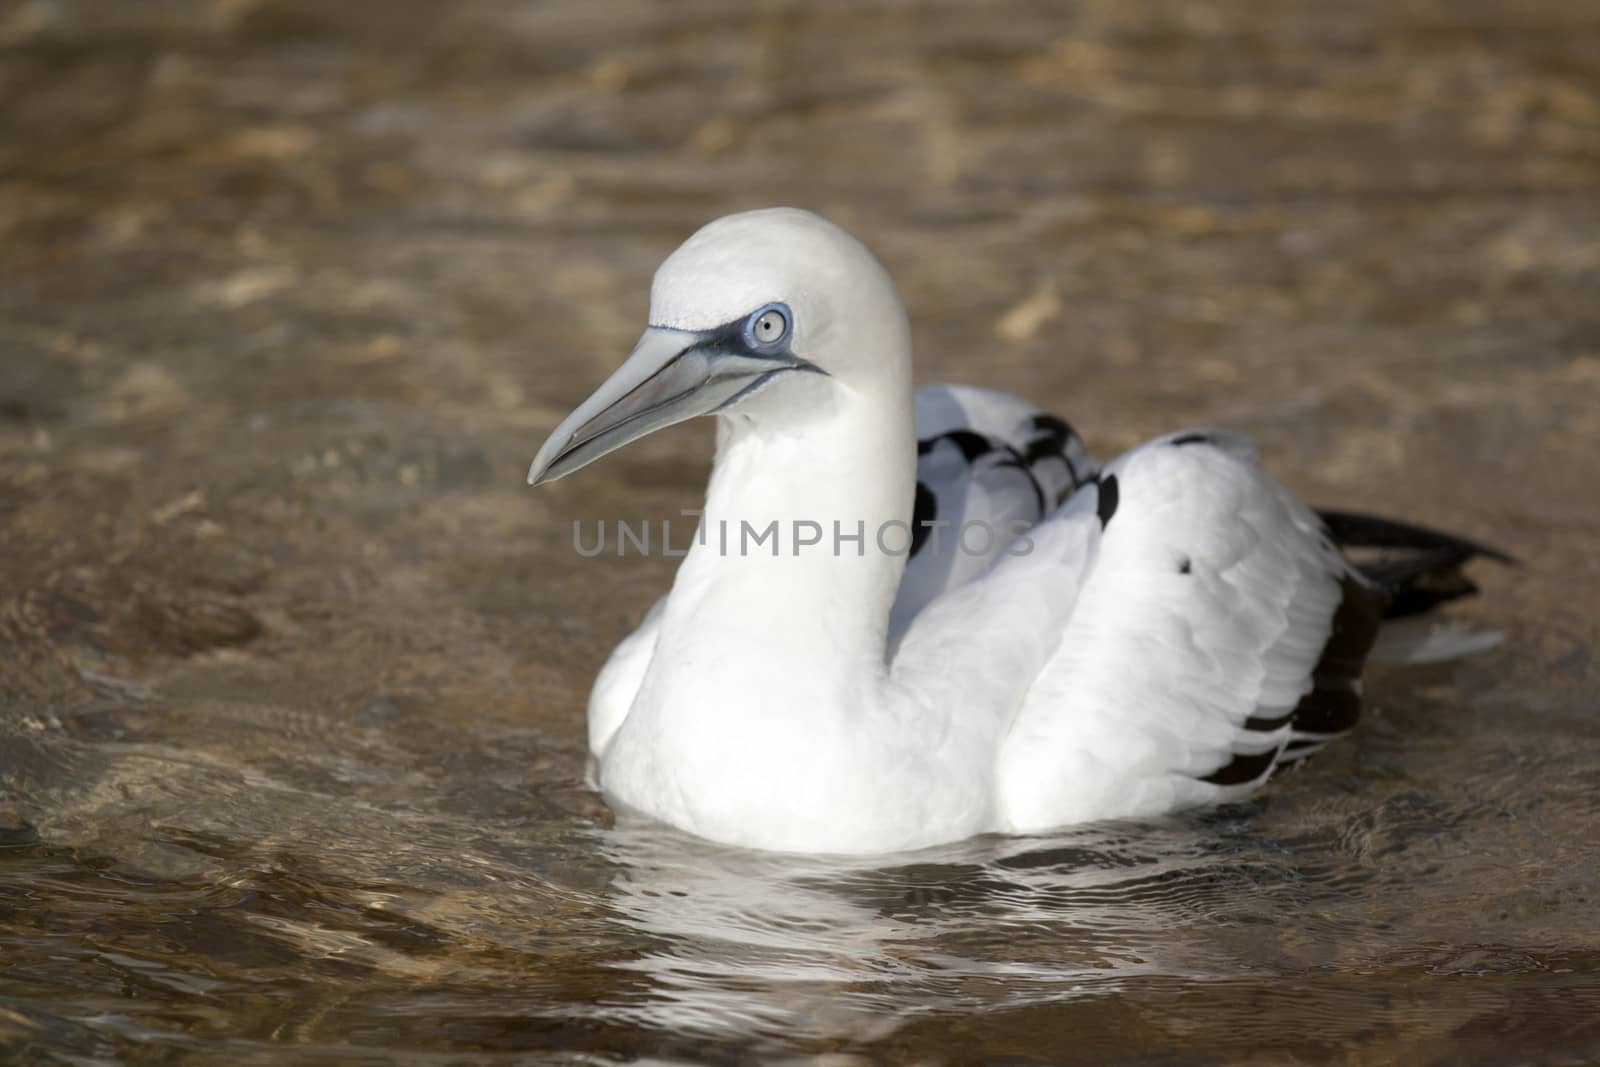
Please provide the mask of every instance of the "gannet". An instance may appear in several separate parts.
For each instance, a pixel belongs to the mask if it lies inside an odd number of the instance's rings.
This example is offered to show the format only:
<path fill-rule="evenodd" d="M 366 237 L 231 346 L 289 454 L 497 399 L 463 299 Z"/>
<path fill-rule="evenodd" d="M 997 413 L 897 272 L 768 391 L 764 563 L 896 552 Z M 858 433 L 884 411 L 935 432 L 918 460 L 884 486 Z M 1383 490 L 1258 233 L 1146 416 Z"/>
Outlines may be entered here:
<path fill-rule="evenodd" d="M 1357 723 L 1361 672 L 1385 613 L 1413 612 L 1472 589 L 1459 569 L 1472 556 L 1505 557 L 1475 542 L 1400 523 L 1309 509 L 1262 472 L 1244 438 L 1204 429 L 1167 434 L 1100 465 L 1067 424 L 1010 395 L 955 385 L 913 390 L 909 318 L 886 270 L 861 242 L 816 214 L 780 207 L 726 216 L 702 227 L 661 264 L 651 286 L 648 328 L 622 366 L 556 428 L 531 464 L 529 483 L 551 482 L 651 432 L 698 415 L 716 415 L 716 450 L 699 527 L 668 591 L 602 667 L 588 703 L 589 740 L 599 787 L 611 803 L 726 845 L 796 852 L 877 853 L 918 848 L 984 833 L 1027 833 L 1090 820 L 1148 816 L 1241 798 Z M 1409 556 L 1358 567 L 1340 545 L 1405 548 Z"/>

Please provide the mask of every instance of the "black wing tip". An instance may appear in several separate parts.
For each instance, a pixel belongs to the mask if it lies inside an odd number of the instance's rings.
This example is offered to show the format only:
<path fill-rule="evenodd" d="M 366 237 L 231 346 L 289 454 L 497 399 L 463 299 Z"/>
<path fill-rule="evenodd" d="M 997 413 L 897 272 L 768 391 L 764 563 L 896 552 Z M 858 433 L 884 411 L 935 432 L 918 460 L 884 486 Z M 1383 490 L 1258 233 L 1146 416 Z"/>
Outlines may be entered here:
<path fill-rule="evenodd" d="M 1233 786 L 1257 781 L 1277 766 L 1305 759 L 1328 742 L 1353 730 L 1362 715 L 1362 703 L 1359 683 L 1369 652 L 1376 641 L 1387 597 L 1354 577 L 1347 576 L 1341 584 L 1342 598 L 1332 618 L 1329 637 L 1311 674 L 1312 686 L 1287 714 L 1251 715 L 1241 726 L 1247 732 L 1270 733 L 1290 726 L 1290 735 L 1281 745 L 1258 753 L 1234 753 L 1231 762 L 1198 780 L 1214 785 Z"/>
<path fill-rule="evenodd" d="M 1317 514 L 1337 544 L 1343 548 L 1402 548 L 1428 550 L 1451 548 L 1463 553 L 1462 562 L 1475 557 L 1483 557 L 1505 565 L 1516 566 L 1521 564 L 1516 557 L 1498 548 L 1461 536 L 1419 525 L 1367 514 L 1330 509 L 1317 509 Z"/>
<path fill-rule="evenodd" d="M 971 464 L 984 455 L 999 450 L 1002 446 L 984 435 L 973 430 L 965 428 L 956 428 L 919 440 L 918 445 L 918 455 L 925 455 L 941 442 L 950 441 L 960 452 L 965 462 Z"/>
<path fill-rule="evenodd" d="M 1444 547 L 1413 555 L 1358 563 L 1356 567 L 1366 579 L 1382 590 L 1388 599 L 1383 617 L 1392 619 L 1418 615 L 1447 602 L 1475 594 L 1480 590 L 1462 569 L 1473 556 L 1468 550 Z"/>
<path fill-rule="evenodd" d="M 1405 522 L 1357 513 L 1320 509 L 1316 512 L 1339 549 L 1364 548 L 1404 550 L 1404 554 L 1351 562 L 1362 575 L 1389 598 L 1384 616 L 1391 619 L 1418 615 L 1450 601 L 1477 593 L 1478 587 L 1462 570 L 1473 559 L 1484 558 L 1506 566 L 1518 566 L 1520 561 L 1505 551 L 1461 536 Z"/>
<path fill-rule="evenodd" d="M 1229 763 L 1198 780 L 1214 785 L 1225 786 L 1241 785 L 1257 781 L 1270 773 L 1277 762 L 1279 754 L 1278 748 L 1270 748 L 1262 752 L 1251 754 L 1235 754 Z"/>

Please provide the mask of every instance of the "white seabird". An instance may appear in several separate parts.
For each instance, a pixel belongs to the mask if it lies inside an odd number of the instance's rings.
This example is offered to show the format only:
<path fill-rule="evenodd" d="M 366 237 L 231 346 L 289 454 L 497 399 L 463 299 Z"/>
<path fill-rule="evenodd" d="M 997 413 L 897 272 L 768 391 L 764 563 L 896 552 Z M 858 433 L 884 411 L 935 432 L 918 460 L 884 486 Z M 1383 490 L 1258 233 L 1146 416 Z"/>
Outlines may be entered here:
<path fill-rule="evenodd" d="M 559 478 L 649 432 L 700 414 L 718 416 L 717 448 L 698 535 L 668 592 L 605 664 L 589 701 L 589 738 L 603 792 L 614 802 L 718 842 L 761 849 L 861 853 L 915 848 L 987 832 L 1029 832 L 1087 820 L 1152 815 L 1247 795 L 1274 771 L 1353 727 L 1359 712 L 1359 675 L 1385 610 L 1414 611 L 1471 590 L 1459 566 L 1490 548 L 1413 526 L 1307 509 L 1258 468 L 1247 442 L 1220 432 L 1186 432 L 1162 437 L 1098 466 L 1066 424 L 1011 396 L 954 386 L 912 391 L 908 319 L 889 275 L 862 243 L 818 216 L 791 208 L 730 215 L 703 227 L 661 264 L 652 284 L 649 327 L 621 368 L 551 434 L 528 472 L 532 485 Z M 1334 543 L 1413 549 L 1409 557 L 1359 569 Z"/>

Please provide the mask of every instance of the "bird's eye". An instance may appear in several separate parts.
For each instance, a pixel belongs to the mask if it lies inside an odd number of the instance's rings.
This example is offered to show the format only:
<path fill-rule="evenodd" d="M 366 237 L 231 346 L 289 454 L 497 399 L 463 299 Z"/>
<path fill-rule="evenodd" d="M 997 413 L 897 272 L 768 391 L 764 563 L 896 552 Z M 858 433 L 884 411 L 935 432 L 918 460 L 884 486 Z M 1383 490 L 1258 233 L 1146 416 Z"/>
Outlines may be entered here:
<path fill-rule="evenodd" d="M 763 347 L 776 345 L 786 338 L 790 330 L 790 322 L 787 308 L 780 305 L 773 305 L 762 309 L 752 315 L 747 324 L 747 331 L 752 342 Z"/>
<path fill-rule="evenodd" d="M 765 312 L 756 320 L 754 331 L 758 340 L 764 343 L 770 343 L 781 337 L 787 326 L 786 320 L 781 313 L 774 310 Z"/>

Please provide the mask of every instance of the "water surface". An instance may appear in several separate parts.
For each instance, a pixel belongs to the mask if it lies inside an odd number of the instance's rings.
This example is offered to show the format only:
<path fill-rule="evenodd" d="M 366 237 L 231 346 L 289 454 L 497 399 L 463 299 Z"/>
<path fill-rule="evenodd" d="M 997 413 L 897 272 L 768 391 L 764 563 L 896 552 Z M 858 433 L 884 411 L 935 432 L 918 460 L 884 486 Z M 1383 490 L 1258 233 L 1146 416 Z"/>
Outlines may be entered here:
<path fill-rule="evenodd" d="M 1579 1063 L 1600 1057 L 1600 673 L 1596 669 L 1600 512 L 1600 12 L 1585 3 L 884 3 L 390 3 L 25 1 L 0 8 L 0 1045 L 18 1062 L 442 1063 L 618 1061 Z M 576 556 L 571 521 L 668 519 L 699 500 L 709 428 L 677 428 L 537 493 L 521 477 L 542 436 L 625 354 L 643 321 L 650 272 L 674 244 L 711 216 L 775 202 L 822 210 L 879 250 L 912 309 L 921 380 L 968 380 L 1021 392 L 1069 418 L 1103 454 L 1176 426 L 1211 424 L 1252 434 L 1271 470 L 1310 501 L 1415 517 L 1507 547 L 1524 566 L 1480 571 L 1485 596 L 1455 616 L 1506 632 L 1497 650 L 1460 664 L 1375 673 L 1364 727 L 1241 808 L 851 861 L 741 854 L 614 817 L 584 785 L 583 696 L 604 655 L 669 581 L 672 560 Z"/>

